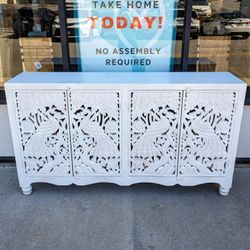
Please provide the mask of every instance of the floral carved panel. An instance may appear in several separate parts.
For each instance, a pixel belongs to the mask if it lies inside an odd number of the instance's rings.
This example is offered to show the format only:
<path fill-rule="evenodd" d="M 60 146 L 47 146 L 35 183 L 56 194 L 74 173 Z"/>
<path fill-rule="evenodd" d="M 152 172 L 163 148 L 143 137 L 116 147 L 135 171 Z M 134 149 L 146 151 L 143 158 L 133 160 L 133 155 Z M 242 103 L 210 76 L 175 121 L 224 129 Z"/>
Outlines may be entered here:
<path fill-rule="evenodd" d="M 181 92 L 175 91 L 151 92 L 132 92 L 131 97 L 130 124 L 131 128 L 130 141 L 130 175 L 142 175 L 169 176 L 176 175 L 177 158 L 179 126 L 181 103 Z"/>
<path fill-rule="evenodd" d="M 70 104 L 72 137 L 73 157 L 75 175 L 119 175 L 121 170 L 120 133 L 121 126 L 120 125 L 120 93 L 114 92 L 70 92 Z"/>
<path fill-rule="evenodd" d="M 62 91 L 63 92 L 45 92 L 15 92 L 18 124 L 19 126 L 19 131 L 24 162 L 24 168 L 25 174 L 30 175 L 68 176 L 72 174 L 70 163 L 70 154 L 69 137 L 66 101 L 66 93 Z"/>
<path fill-rule="evenodd" d="M 211 176 L 209 175 L 216 176 L 225 175 L 227 167 L 227 163 L 229 155 L 229 148 L 233 118 L 234 114 L 236 99 L 236 92 L 204 92 L 192 91 L 190 92 L 185 92 L 184 97 L 182 122 L 183 122 L 181 143 L 180 156 L 180 161 L 178 173 L 181 176 L 194 176 L 198 175 Z"/>

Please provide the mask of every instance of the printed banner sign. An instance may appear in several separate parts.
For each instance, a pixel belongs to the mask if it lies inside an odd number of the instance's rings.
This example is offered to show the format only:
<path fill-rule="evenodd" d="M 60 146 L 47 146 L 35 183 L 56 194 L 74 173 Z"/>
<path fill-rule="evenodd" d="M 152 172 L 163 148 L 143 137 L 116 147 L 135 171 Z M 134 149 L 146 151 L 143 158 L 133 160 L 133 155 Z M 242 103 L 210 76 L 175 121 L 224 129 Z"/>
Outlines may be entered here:
<path fill-rule="evenodd" d="M 82 0 L 78 2 L 77 14 L 79 26 L 79 48 L 82 71 L 170 71 L 172 64 L 172 54 L 175 42 L 175 29 L 174 25 L 176 12 L 176 0 L 135 1 L 131 0 L 126 1 L 122 0 L 114 1 L 105 0 L 101 1 L 93 0 Z"/>

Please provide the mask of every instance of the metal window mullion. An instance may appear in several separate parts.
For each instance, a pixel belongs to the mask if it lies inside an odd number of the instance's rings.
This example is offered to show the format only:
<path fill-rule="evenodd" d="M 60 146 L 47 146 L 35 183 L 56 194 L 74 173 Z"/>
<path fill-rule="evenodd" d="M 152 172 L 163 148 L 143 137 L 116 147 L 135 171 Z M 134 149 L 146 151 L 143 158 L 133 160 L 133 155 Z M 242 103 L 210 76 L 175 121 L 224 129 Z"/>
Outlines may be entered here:
<path fill-rule="evenodd" d="M 69 48 L 68 35 L 67 24 L 66 9 L 66 5 L 65 0 L 58 0 L 59 17 L 60 23 L 60 29 L 61 45 L 62 53 L 63 67 L 63 71 L 70 71 L 70 59 Z"/>
<path fill-rule="evenodd" d="M 185 3 L 185 9 L 184 26 L 183 37 L 182 48 L 181 67 L 182 71 L 187 71 L 188 69 L 189 50 L 190 42 L 191 24 L 192 14 L 192 10 L 193 0 L 186 0 Z"/>

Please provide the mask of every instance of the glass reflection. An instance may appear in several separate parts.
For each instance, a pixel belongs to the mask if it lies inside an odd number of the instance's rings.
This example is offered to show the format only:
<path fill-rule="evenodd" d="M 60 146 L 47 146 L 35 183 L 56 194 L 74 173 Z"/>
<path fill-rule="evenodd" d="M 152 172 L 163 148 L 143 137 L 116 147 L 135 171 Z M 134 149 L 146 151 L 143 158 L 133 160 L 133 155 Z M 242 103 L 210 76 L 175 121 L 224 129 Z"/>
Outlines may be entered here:
<path fill-rule="evenodd" d="M 250 0 L 244 0 L 238 1 L 234 0 L 194 0 L 193 5 L 193 11 L 195 11 L 199 17 L 200 25 L 200 32 L 197 40 L 193 38 L 190 42 L 190 62 L 196 58 L 197 58 L 196 67 L 195 65 L 197 71 L 230 71 L 250 84 Z"/>

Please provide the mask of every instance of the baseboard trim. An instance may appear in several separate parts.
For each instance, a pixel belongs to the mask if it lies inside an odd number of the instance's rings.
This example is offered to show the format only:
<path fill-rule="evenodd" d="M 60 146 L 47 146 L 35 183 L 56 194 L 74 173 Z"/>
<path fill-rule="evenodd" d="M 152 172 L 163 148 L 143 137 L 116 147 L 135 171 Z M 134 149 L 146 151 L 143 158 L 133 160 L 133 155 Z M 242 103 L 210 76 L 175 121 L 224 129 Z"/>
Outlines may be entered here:
<path fill-rule="evenodd" d="M 236 164 L 250 164 L 250 158 L 249 157 L 247 158 L 236 158 Z"/>
<path fill-rule="evenodd" d="M 13 156 L 0 156 L 0 163 L 15 163 L 15 157 Z"/>

